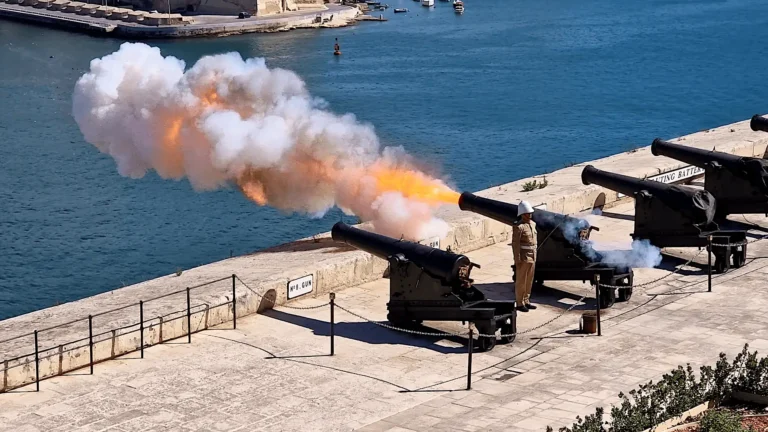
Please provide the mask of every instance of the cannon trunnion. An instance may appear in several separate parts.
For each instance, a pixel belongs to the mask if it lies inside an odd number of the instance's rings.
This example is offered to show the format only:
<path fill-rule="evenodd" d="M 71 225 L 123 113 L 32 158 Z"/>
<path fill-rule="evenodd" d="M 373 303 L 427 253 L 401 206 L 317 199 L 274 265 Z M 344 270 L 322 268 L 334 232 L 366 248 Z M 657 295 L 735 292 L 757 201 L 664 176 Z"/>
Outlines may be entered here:
<path fill-rule="evenodd" d="M 514 301 L 490 300 L 474 286 L 470 274 L 473 267 L 480 267 L 465 256 L 445 251 L 417 243 L 396 239 L 363 230 L 338 222 L 333 227 L 331 233 L 333 239 L 370 253 L 389 262 L 390 295 L 387 319 L 395 327 L 409 327 L 424 321 L 452 321 L 473 322 L 481 334 L 495 334 L 499 329 L 503 335 L 516 333 L 516 313 Z M 496 338 L 479 337 L 480 350 L 490 350 L 496 345 Z M 514 336 L 504 338 L 503 342 L 513 342 Z"/>
<path fill-rule="evenodd" d="M 665 156 L 705 169 L 705 190 L 716 198 L 718 219 L 723 219 L 730 214 L 757 213 L 768 214 L 768 161 L 753 157 L 743 157 L 721 152 L 704 150 L 663 141 L 657 138 L 652 142 L 651 151 L 656 156 Z"/>
<path fill-rule="evenodd" d="M 603 284 L 628 287 L 618 289 L 605 286 L 600 291 L 601 308 L 610 308 L 617 300 L 626 301 L 632 296 L 633 270 L 622 266 L 614 266 L 602 263 L 600 254 L 592 248 L 589 242 L 590 231 L 600 229 L 590 225 L 586 220 L 544 210 L 536 209 L 531 217 L 537 225 L 538 250 L 533 283 L 540 287 L 547 280 L 575 280 L 590 281 L 594 286 L 595 276 L 599 274 Z M 459 207 L 463 210 L 480 214 L 508 225 L 513 225 L 519 222 L 517 215 L 518 209 L 517 205 L 481 197 L 465 191 L 459 198 Z M 515 268 L 513 264 L 513 279 L 516 279 Z"/>
<path fill-rule="evenodd" d="M 596 184 L 635 198 L 634 231 L 631 235 L 633 239 L 645 239 L 657 247 L 708 247 L 708 237 L 712 235 L 712 242 L 716 245 L 743 243 L 746 238 L 746 230 L 722 230 L 715 221 L 717 201 L 709 192 L 688 187 L 638 179 L 623 175 L 600 170 L 588 164 L 582 172 L 582 181 L 585 185 Z M 735 268 L 742 266 L 746 258 L 746 244 L 736 246 L 713 246 L 712 251 L 715 257 L 715 272 L 722 273 L 729 269 L 732 261 Z"/>

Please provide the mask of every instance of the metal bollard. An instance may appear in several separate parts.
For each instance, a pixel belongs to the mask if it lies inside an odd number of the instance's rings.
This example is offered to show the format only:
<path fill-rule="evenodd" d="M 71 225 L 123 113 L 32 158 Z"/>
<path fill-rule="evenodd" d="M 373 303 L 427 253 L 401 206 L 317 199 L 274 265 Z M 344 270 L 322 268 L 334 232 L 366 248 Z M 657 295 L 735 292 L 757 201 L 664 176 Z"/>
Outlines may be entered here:
<path fill-rule="evenodd" d="M 140 300 L 139 304 L 140 308 L 140 346 L 141 358 L 144 358 L 144 326 L 143 301 Z"/>
<path fill-rule="evenodd" d="M 601 311 L 600 302 L 601 298 L 600 293 L 600 275 L 596 273 L 596 298 L 597 308 L 596 312 L 597 320 L 597 326 L 598 336 L 601 336 Z"/>
<path fill-rule="evenodd" d="M 36 391 L 39 392 L 39 352 L 38 335 L 38 331 L 36 330 L 34 331 L 35 353 L 35 362 L 36 384 Z M 7 370 L 7 366 L 6 364 L 6 368 Z"/>
<path fill-rule="evenodd" d="M 712 235 L 708 236 L 708 292 L 712 292 Z"/>
<path fill-rule="evenodd" d="M 236 302 L 236 276 L 234 273 L 232 276 L 232 299 L 233 321 L 233 329 L 236 329 L 237 323 Z"/>
<path fill-rule="evenodd" d="M 467 382 L 467 386 L 466 390 L 471 390 L 472 370 L 472 361 L 473 347 L 474 333 L 470 322 L 468 345 L 468 365 Z"/>
<path fill-rule="evenodd" d="M 335 351 L 334 350 L 335 323 L 334 313 L 335 311 L 335 293 L 329 293 L 330 305 L 330 355 L 333 356 Z"/>
<path fill-rule="evenodd" d="M 192 332 L 191 327 L 191 310 L 190 291 L 190 287 L 186 288 L 187 302 L 187 313 L 188 335 L 188 343 L 191 343 L 191 336 Z"/>
<path fill-rule="evenodd" d="M 93 340 L 92 319 L 92 315 L 89 315 L 88 319 L 89 325 L 89 341 L 90 363 L 90 374 L 93 375 L 94 368 L 93 353 Z"/>

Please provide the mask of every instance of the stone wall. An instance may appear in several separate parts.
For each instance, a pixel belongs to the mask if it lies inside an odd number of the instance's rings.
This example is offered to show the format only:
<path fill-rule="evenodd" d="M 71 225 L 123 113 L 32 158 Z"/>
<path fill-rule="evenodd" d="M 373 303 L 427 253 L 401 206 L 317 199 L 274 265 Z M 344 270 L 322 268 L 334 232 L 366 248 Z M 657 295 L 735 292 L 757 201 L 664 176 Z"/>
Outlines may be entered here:
<path fill-rule="evenodd" d="M 77 301 L 34 312 L 0 322 L 0 335 L 14 340 L 0 342 L 0 359 L 4 382 L 0 392 L 28 383 L 34 378 L 34 359 L 30 357 L 31 330 L 62 326 L 41 332 L 42 359 L 40 368 L 46 376 L 88 364 L 88 353 L 82 326 L 82 318 L 111 308 L 116 311 L 110 315 L 99 316 L 95 333 L 98 347 L 94 359 L 100 361 L 137 348 L 137 301 L 163 295 L 163 300 L 152 301 L 152 309 L 145 310 L 146 342 L 150 344 L 187 334 L 185 314 L 179 315 L 179 311 L 186 311 L 186 300 L 169 294 L 206 282 L 203 288 L 195 289 L 192 305 L 194 331 L 231 320 L 232 291 L 235 287 L 238 316 L 257 312 L 265 307 L 262 296 L 271 297 L 276 305 L 287 304 L 287 283 L 310 274 L 313 278 L 313 291 L 299 298 L 316 298 L 318 303 L 327 301 L 329 293 L 381 278 L 387 266 L 386 261 L 332 241 L 328 232 L 261 251 L 186 270 L 180 275 L 173 274 Z M 531 178 L 491 187 L 476 194 L 515 204 L 522 199 L 556 212 L 572 214 L 598 207 L 609 207 L 632 199 L 595 185 L 583 186 L 579 175 L 587 163 L 599 168 L 641 178 L 682 168 L 688 165 L 666 157 L 654 157 L 647 147 L 547 173 L 548 187 L 524 193 L 521 186 Z M 465 253 L 509 239 L 510 227 L 482 216 L 459 210 L 457 204 L 441 209 L 438 215 L 450 223 L 451 229 L 440 241 L 440 249 L 451 248 L 454 252 Z M 698 148 L 765 158 L 768 147 L 768 134 L 749 130 L 748 120 L 678 138 L 672 141 Z M 65 326 L 74 319 L 80 320 L 79 329 Z M 230 282 L 232 274 L 237 274 L 238 283 Z"/>

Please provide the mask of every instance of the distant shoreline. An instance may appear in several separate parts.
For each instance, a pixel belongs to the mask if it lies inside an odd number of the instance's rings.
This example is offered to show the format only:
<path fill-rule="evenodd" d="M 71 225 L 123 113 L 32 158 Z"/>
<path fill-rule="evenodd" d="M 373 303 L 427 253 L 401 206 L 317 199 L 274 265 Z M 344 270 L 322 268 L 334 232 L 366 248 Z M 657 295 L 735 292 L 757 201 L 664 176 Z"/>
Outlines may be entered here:
<path fill-rule="evenodd" d="M 308 10 L 296 12 L 290 12 L 264 17 L 253 17 L 239 20 L 237 16 L 221 16 L 205 15 L 193 16 L 193 21 L 167 25 L 148 25 L 143 23 L 126 21 L 47 9 L 35 6 L 5 3 L 0 3 L 0 18 L 97 35 L 134 39 L 183 38 L 216 36 L 220 37 L 248 33 L 261 33 L 286 31 L 302 28 L 331 28 L 348 26 L 355 23 L 361 14 L 359 8 L 339 5 L 327 5 L 327 9 Z M 101 6 L 101 12 L 112 8 Z M 165 17 L 169 14 L 154 14 Z"/>

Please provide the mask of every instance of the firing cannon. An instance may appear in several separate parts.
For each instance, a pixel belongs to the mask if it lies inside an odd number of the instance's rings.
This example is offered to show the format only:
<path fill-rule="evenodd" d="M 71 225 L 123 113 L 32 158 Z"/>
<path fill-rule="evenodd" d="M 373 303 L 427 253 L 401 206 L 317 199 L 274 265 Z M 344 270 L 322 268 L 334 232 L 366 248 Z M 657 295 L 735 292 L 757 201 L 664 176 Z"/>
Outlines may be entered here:
<path fill-rule="evenodd" d="M 629 287 L 618 289 L 601 285 L 600 298 L 601 308 L 610 308 L 616 300 L 623 301 L 629 300 L 632 294 L 633 272 L 631 268 L 606 264 L 602 262 L 602 255 L 592 248 L 589 238 L 591 231 L 600 229 L 591 225 L 586 220 L 544 210 L 536 209 L 531 217 L 537 225 L 538 254 L 534 274 L 534 285 L 541 286 L 547 280 L 576 280 L 589 281 L 594 285 L 595 275 L 599 275 L 603 284 Z M 459 198 L 459 207 L 463 210 L 480 214 L 508 225 L 519 224 L 517 205 L 481 197 L 465 191 Z"/>
<path fill-rule="evenodd" d="M 479 333 L 491 335 L 500 329 L 502 334 L 508 335 L 516 332 L 516 318 L 515 301 L 490 300 L 474 286 L 470 274 L 473 267 L 481 267 L 467 257 L 413 242 L 395 239 L 355 228 L 338 221 L 333 227 L 331 233 L 333 239 L 372 254 L 389 262 L 390 295 L 387 320 L 396 327 L 408 327 L 426 321 L 458 321 L 474 323 Z M 484 351 L 492 349 L 496 343 L 496 338 L 479 337 L 479 348 Z M 508 336 L 501 339 L 508 343 L 514 341 L 514 336 Z"/>
<path fill-rule="evenodd" d="M 633 239 L 647 239 L 652 244 L 658 247 L 709 247 L 708 237 L 712 236 L 712 252 L 715 257 L 714 271 L 721 273 L 728 271 L 732 257 L 734 268 L 744 265 L 746 254 L 746 230 L 722 230 L 715 221 L 716 201 L 712 194 L 704 190 L 636 178 L 600 170 L 588 164 L 582 172 L 582 182 L 586 185 L 595 184 L 635 198 L 634 231 L 631 235 Z M 733 244 L 741 244 L 737 246 L 716 246 Z"/>
<path fill-rule="evenodd" d="M 664 141 L 657 138 L 652 142 L 651 151 L 656 156 L 665 156 L 705 169 L 705 190 L 715 198 L 717 205 L 717 213 L 718 219 L 723 219 L 730 214 L 757 213 L 768 214 L 768 161 L 753 157 L 743 157 L 721 152 L 703 150 Z"/>
<path fill-rule="evenodd" d="M 768 132 L 768 118 L 766 118 L 761 115 L 754 115 L 750 122 L 750 126 L 753 131 L 759 131 Z"/>

